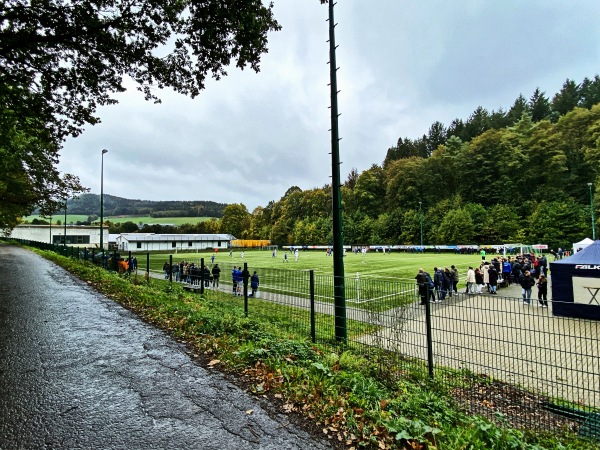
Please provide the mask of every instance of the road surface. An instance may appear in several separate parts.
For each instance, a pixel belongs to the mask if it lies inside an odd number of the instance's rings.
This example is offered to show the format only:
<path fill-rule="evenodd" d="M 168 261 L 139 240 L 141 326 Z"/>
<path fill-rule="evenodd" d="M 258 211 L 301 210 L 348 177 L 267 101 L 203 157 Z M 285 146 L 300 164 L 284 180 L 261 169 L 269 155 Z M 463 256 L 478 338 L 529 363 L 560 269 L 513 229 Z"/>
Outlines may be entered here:
<path fill-rule="evenodd" d="M 138 319 L 134 314 L 98 293 L 56 265 L 24 249 L 0 244 L 0 449 L 90 449 L 321 449 L 330 448 L 325 440 L 317 440 L 308 433 L 288 422 L 287 416 L 264 410 L 257 401 L 229 382 L 219 372 L 210 372 L 197 365 L 189 358 L 185 347 L 164 333 Z"/>

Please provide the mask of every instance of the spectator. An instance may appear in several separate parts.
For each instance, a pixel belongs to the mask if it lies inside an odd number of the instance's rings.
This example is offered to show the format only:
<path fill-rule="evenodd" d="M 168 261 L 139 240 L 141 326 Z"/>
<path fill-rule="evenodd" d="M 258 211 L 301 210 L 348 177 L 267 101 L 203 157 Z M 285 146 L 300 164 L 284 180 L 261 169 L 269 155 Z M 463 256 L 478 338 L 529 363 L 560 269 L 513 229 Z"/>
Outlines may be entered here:
<path fill-rule="evenodd" d="M 434 286 L 437 294 L 437 298 L 440 302 L 441 301 L 445 298 L 444 283 L 444 276 L 442 271 L 441 268 L 434 267 L 434 280 L 433 278 Z"/>
<path fill-rule="evenodd" d="M 451 270 L 450 270 L 452 277 L 452 287 L 455 294 L 458 294 L 457 286 L 459 281 L 459 273 L 455 266 L 451 264 Z"/>
<path fill-rule="evenodd" d="M 483 274 L 484 283 L 488 290 L 489 293 L 489 269 L 490 265 L 489 263 L 484 261 L 481 269 Z"/>
<path fill-rule="evenodd" d="M 466 277 L 466 293 L 469 294 L 474 294 L 475 292 L 474 288 L 475 282 L 475 272 L 473 269 L 473 267 L 469 266 Z"/>
<path fill-rule="evenodd" d="M 475 270 L 475 282 L 477 291 L 475 291 L 479 294 L 481 294 L 484 286 L 484 280 L 483 275 L 480 269 L 478 268 L 476 269 Z"/>
<path fill-rule="evenodd" d="M 204 285 L 205 287 L 209 287 L 210 283 L 211 272 L 207 266 L 203 266 L 203 271 Z"/>
<path fill-rule="evenodd" d="M 526 270 L 521 277 L 520 284 L 522 288 L 523 304 L 529 305 L 531 298 L 532 288 L 535 284 L 535 281 L 533 277 L 531 277 L 529 270 Z"/>
<path fill-rule="evenodd" d="M 452 288 L 453 280 L 452 275 L 449 269 L 446 267 L 443 272 L 443 276 L 444 276 L 443 280 L 444 284 L 443 287 L 445 294 L 449 296 L 447 297 L 452 297 L 453 286 Z"/>
<path fill-rule="evenodd" d="M 250 296 L 255 297 L 256 297 L 257 290 L 259 286 L 259 276 L 258 276 L 256 271 L 255 270 L 253 274 L 251 277 L 251 292 Z"/>
<path fill-rule="evenodd" d="M 425 305 L 428 299 L 428 295 L 429 290 L 428 281 L 424 271 L 421 267 L 415 277 L 418 288 L 419 295 L 421 300 L 420 304 Z"/>
<path fill-rule="evenodd" d="M 435 290 L 434 283 L 429 273 L 428 272 L 424 272 L 427 280 L 428 288 L 428 296 L 431 302 L 434 303 L 438 303 L 442 301 L 438 299 L 436 302 Z"/>
<path fill-rule="evenodd" d="M 503 258 L 502 267 L 502 276 L 506 283 L 509 285 L 511 284 L 510 278 L 512 270 L 512 268 L 511 264 L 509 260 L 505 258 Z"/>
<path fill-rule="evenodd" d="M 497 294 L 498 272 L 493 264 L 489 266 L 488 271 L 489 293 L 493 295 Z"/>
<path fill-rule="evenodd" d="M 212 268 L 211 274 L 212 272 L 212 286 L 215 287 L 219 287 L 219 281 L 221 269 L 219 268 L 218 264 L 214 264 L 216 265 Z"/>
<path fill-rule="evenodd" d="M 236 295 L 237 291 L 237 267 L 235 266 L 234 265 L 231 273 L 232 277 L 232 290 L 234 295 Z"/>
<path fill-rule="evenodd" d="M 541 307 L 548 307 L 547 298 L 547 292 L 548 284 L 546 276 L 542 274 L 539 278 L 537 283 L 538 291 L 538 299 Z"/>

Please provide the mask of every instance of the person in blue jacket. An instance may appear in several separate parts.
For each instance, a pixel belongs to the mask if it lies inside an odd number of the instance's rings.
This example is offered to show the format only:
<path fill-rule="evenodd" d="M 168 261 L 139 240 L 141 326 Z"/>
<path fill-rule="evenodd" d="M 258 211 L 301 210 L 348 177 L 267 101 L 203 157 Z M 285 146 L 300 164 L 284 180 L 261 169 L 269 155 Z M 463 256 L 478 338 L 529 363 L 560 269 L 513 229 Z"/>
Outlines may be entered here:
<path fill-rule="evenodd" d="M 256 271 L 255 270 L 253 274 L 251 277 L 251 294 L 249 294 L 253 297 L 255 297 L 257 290 L 259 286 L 259 276 L 258 276 Z"/>

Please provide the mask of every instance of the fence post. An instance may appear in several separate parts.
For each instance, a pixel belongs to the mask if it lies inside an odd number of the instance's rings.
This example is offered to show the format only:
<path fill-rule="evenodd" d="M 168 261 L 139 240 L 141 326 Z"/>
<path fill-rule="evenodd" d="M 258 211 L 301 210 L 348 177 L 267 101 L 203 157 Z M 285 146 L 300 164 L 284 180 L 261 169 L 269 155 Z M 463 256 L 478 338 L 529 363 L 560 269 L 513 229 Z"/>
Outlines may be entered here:
<path fill-rule="evenodd" d="M 427 349 L 428 367 L 428 373 L 430 378 L 433 378 L 434 374 L 433 348 L 432 337 L 431 309 L 430 297 L 428 292 L 425 308 L 426 328 Z"/>
<path fill-rule="evenodd" d="M 248 317 L 248 282 L 249 274 L 247 262 L 244 263 L 243 278 L 243 284 L 244 306 L 244 312 L 246 317 Z"/>
<path fill-rule="evenodd" d="M 309 272 L 309 280 L 310 302 L 310 320 L 311 338 L 313 343 L 317 342 L 316 341 L 316 333 L 315 310 L 315 300 L 314 277 L 314 270 L 311 269 Z"/>
<path fill-rule="evenodd" d="M 150 256 L 149 252 L 147 252 L 146 259 L 146 277 L 149 284 L 150 276 Z"/>
<path fill-rule="evenodd" d="M 204 294 L 204 284 L 205 280 L 204 267 L 205 261 L 204 263 L 204 258 L 201 258 L 200 263 L 201 261 L 200 278 L 200 293 L 201 295 Z"/>

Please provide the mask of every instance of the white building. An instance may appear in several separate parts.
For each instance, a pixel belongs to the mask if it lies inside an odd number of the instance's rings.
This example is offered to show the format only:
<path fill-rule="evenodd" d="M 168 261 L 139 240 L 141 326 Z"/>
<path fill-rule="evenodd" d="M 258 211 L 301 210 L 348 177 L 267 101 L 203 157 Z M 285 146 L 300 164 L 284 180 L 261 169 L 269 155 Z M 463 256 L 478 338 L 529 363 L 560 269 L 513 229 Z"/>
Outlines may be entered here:
<path fill-rule="evenodd" d="M 116 245 L 118 250 L 123 251 L 139 252 L 158 251 L 191 252 L 209 249 L 225 249 L 229 248 L 231 240 L 236 239 L 232 235 L 226 234 L 166 234 L 144 233 L 127 233 L 116 236 Z"/>
<path fill-rule="evenodd" d="M 100 226 L 68 225 L 56 225 L 52 226 L 46 225 L 40 225 L 20 224 L 11 231 L 9 238 L 26 240 L 57 245 L 61 245 L 65 243 L 65 230 L 66 232 L 66 244 L 71 246 L 84 247 L 95 247 L 99 248 L 100 240 Z M 105 248 L 107 248 L 109 235 L 108 228 L 103 227 L 103 241 Z"/>

